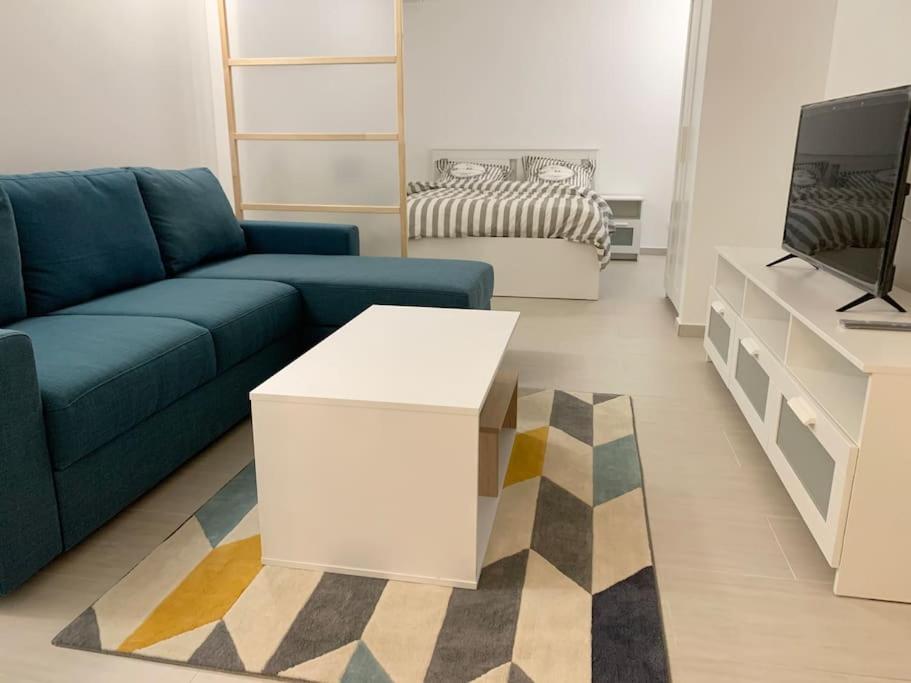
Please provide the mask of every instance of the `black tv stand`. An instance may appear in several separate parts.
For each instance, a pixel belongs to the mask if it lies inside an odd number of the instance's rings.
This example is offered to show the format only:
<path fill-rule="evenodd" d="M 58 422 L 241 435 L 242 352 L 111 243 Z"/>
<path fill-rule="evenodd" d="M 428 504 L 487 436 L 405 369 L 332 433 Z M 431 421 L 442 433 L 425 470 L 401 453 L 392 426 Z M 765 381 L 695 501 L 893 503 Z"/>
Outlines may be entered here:
<path fill-rule="evenodd" d="M 861 304 L 874 299 L 880 298 L 898 311 L 903 313 L 907 312 L 900 304 L 893 299 L 890 295 L 886 294 L 881 297 L 877 297 L 869 292 L 865 294 L 837 309 L 837 312 L 845 312 Z M 765 265 L 770 267 L 791 259 L 800 257 L 794 254 L 787 254 Z M 817 265 L 810 263 L 815 269 L 819 270 Z"/>
<path fill-rule="evenodd" d="M 865 293 L 865 294 L 845 305 L 837 309 L 837 312 L 845 312 L 858 305 L 877 298 L 876 296 L 870 293 Z M 888 294 L 884 294 L 881 299 L 892 306 L 898 311 L 904 313 L 907 311 Z"/>
<path fill-rule="evenodd" d="M 791 259 L 800 258 L 793 254 L 787 254 L 779 258 L 767 264 L 766 263 L 766 267 L 770 267 Z M 811 266 L 818 270 L 818 266 L 814 264 L 810 263 Z"/>

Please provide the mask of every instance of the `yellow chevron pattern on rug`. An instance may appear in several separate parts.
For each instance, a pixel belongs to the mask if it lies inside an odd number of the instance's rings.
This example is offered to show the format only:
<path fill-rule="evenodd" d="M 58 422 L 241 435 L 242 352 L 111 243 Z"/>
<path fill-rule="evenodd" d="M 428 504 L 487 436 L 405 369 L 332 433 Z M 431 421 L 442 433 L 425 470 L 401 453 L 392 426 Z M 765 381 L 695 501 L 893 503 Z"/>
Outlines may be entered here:
<path fill-rule="evenodd" d="M 666 683 L 668 678 L 665 642 L 652 559 L 632 405 L 628 396 L 551 390 L 523 392 L 519 399 L 518 429 L 477 591 L 260 565 L 255 468 L 251 463 L 104 596 L 57 635 L 55 645 L 158 659 L 195 667 L 322 683 L 393 682 L 528 682 Z"/>
<path fill-rule="evenodd" d="M 260 536 L 255 536 L 215 548 L 200 562 L 176 589 L 164 599 L 148 617 L 117 649 L 122 652 L 131 652 L 148 647 L 158 642 L 189 631 L 222 618 L 245 590 L 262 567 Z"/>
<path fill-rule="evenodd" d="M 521 432 L 516 435 L 508 467 L 504 480 L 504 487 L 541 475 L 543 466 L 547 440 L 548 427 L 545 426 L 528 432 Z"/>

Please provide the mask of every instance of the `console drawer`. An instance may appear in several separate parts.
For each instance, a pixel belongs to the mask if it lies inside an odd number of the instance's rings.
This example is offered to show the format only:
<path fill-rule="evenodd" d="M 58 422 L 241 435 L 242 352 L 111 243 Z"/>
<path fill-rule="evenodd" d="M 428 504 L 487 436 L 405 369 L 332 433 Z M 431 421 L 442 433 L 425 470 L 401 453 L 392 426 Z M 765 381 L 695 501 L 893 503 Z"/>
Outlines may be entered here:
<path fill-rule="evenodd" d="M 731 354 L 731 372 L 729 386 L 731 392 L 758 439 L 763 446 L 767 443 L 769 432 L 771 378 L 775 372 L 777 361 L 771 353 L 751 332 L 741 321 L 735 331 Z"/>
<path fill-rule="evenodd" d="M 770 460 L 830 565 L 837 568 L 841 552 L 841 543 L 858 447 L 827 416 L 819 406 L 803 392 L 795 382 L 785 376 L 775 378 L 770 410 L 771 429 L 767 449 Z"/>
<path fill-rule="evenodd" d="M 739 323 L 739 319 L 720 295 L 716 291 L 712 290 L 708 309 L 704 347 L 708 356 L 726 382 L 728 382 L 731 353 L 736 329 Z"/>

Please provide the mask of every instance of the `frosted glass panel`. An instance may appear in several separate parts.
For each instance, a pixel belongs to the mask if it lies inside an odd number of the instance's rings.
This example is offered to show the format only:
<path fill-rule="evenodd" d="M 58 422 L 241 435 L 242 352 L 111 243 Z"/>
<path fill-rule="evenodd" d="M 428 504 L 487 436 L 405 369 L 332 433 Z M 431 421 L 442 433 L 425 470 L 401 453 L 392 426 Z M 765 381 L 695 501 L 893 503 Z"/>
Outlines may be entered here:
<path fill-rule="evenodd" d="M 234 69 L 234 79 L 238 132 L 396 132 L 396 74 L 394 65 L 322 65 L 267 68 L 251 67 Z"/>
<path fill-rule="evenodd" d="M 810 430 L 803 425 L 791 409 L 786 399 L 781 400 L 781 410 L 776 442 L 823 518 L 827 517 L 834 474 L 834 462 Z"/>
<path fill-rule="evenodd" d="M 232 57 L 261 57 L 369 55 L 391 55 L 395 54 L 394 37 L 394 0 L 226 0 Z"/>
<path fill-rule="evenodd" d="M 738 347 L 737 365 L 735 374 L 736 380 L 755 409 L 760 418 L 764 421 L 766 412 L 769 382 L 769 377 L 754 357 L 747 352 L 741 343 Z"/>
<path fill-rule="evenodd" d="M 396 142 L 288 142 L 240 141 L 239 148 L 242 188 L 245 203 L 281 202 L 288 203 L 399 205 Z"/>
<path fill-rule="evenodd" d="M 633 228 L 620 226 L 616 227 L 610 239 L 612 244 L 618 246 L 632 246 L 634 241 L 634 232 Z"/>
<path fill-rule="evenodd" d="M 713 344 L 723 359 L 726 364 L 728 361 L 728 357 L 730 337 L 730 328 L 724 319 L 712 308 L 710 314 L 708 335 Z"/>
<path fill-rule="evenodd" d="M 357 225 L 359 230 L 360 254 L 370 256 L 400 256 L 400 226 L 398 214 L 355 214 L 333 213 L 271 212 L 247 211 L 245 217 L 252 220 L 298 221 Z"/>

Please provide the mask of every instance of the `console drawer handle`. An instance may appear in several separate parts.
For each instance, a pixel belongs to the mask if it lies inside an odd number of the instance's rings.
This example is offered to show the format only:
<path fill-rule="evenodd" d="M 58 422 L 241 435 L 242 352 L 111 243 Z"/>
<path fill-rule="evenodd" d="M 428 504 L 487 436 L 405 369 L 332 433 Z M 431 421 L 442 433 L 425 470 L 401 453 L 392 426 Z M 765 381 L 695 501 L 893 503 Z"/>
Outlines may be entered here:
<path fill-rule="evenodd" d="M 760 348 L 754 340 L 750 338 L 745 338 L 741 340 L 741 344 L 746 352 L 755 358 L 758 358 L 760 354 Z"/>
<path fill-rule="evenodd" d="M 718 301 L 714 301 L 711 305 L 712 310 L 716 312 L 719 316 L 724 317 L 725 315 L 725 309 L 723 305 Z"/>
<path fill-rule="evenodd" d="M 815 412 L 809 403 L 802 397 L 796 396 L 787 400 L 788 406 L 801 423 L 806 427 L 811 428 L 815 426 L 816 422 L 816 416 Z"/>

